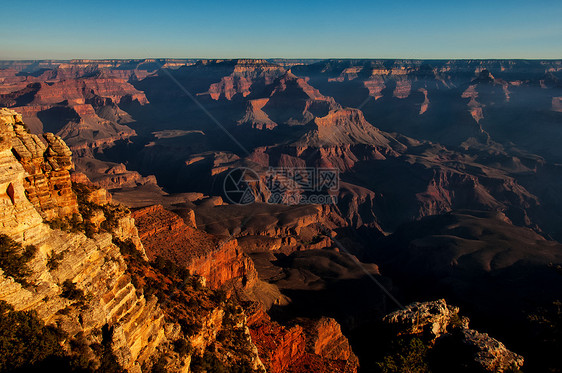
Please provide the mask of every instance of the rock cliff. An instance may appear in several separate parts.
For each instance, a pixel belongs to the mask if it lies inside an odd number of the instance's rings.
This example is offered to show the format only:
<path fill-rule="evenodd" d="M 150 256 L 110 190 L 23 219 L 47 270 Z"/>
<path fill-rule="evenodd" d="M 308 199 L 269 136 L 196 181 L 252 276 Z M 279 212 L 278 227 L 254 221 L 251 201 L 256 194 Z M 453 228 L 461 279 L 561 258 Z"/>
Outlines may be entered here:
<path fill-rule="evenodd" d="M 394 312 L 384 317 L 383 322 L 393 328 L 398 335 L 418 336 L 428 343 L 437 358 L 433 364 L 437 364 L 439 370 L 457 371 L 461 366 L 468 371 L 495 372 L 507 372 L 518 371 L 523 365 L 524 361 L 523 357 L 507 349 L 505 345 L 487 334 L 469 328 L 469 319 L 459 315 L 459 308 L 447 304 L 444 299 L 435 301 L 409 304 L 406 308 Z"/>
<path fill-rule="evenodd" d="M 236 239 L 228 238 L 219 238 L 199 230 L 187 224 L 176 214 L 165 209 L 161 205 L 141 209 L 134 212 L 133 216 L 139 228 L 141 238 L 150 260 L 155 260 L 158 256 L 171 260 L 187 268 L 191 272 L 204 277 L 211 288 L 218 288 L 228 282 L 237 281 L 244 287 L 252 286 L 257 278 L 253 263 L 243 252 L 239 247 Z"/>
<path fill-rule="evenodd" d="M 78 212 L 76 197 L 72 192 L 69 170 L 73 168 L 71 157 L 72 153 L 61 138 L 49 133 L 44 134 L 42 139 L 35 135 L 29 134 L 23 124 L 22 119 L 16 112 L 6 109 L 2 109 L 1 116 L 2 135 L 5 142 L 11 143 L 10 149 L 14 157 L 18 159 L 26 174 L 23 183 L 26 195 L 44 219 L 50 220 L 56 217 L 65 217 Z M 11 189 L 13 194 L 13 188 L 8 185 L 7 189 Z"/>
<path fill-rule="evenodd" d="M 60 139 L 48 134 L 44 136 L 48 145 L 24 131 L 20 117 L 11 110 L 0 111 L 0 141 L 1 193 L 0 235 L 4 235 L 3 242 L 15 240 L 12 246 L 36 247 L 27 265 L 25 281 L 12 275 L 5 256 L 0 271 L 0 300 L 5 301 L 17 311 L 33 310 L 47 324 L 58 328 L 66 335 L 64 346 L 67 355 L 87 362 L 90 368 L 101 371 L 108 355 L 117 364 L 130 372 L 150 371 L 154 367 L 183 373 L 206 359 L 217 359 L 232 354 L 236 346 L 247 350 L 246 354 L 234 358 L 236 364 L 248 364 L 250 371 L 259 369 L 261 364 L 246 328 L 243 311 L 200 283 L 196 277 L 190 276 L 181 281 L 166 268 L 153 268 L 146 262 L 133 220 L 127 211 L 111 205 L 105 191 L 77 185 L 72 188 L 67 168 L 72 166 L 68 149 Z M 198 312 L 198 325 L 194 328 L 182 317 L 171 318 L 170 299 L 161 291 L 154 293 L 154 286 L 176 292 L 182 305 L 192 298 L 192 304 L 185 312 Z M 67 189 L 43 187 L 40 199 L 33 199 L 37 185 L 29 182 L 31 176 L 43 175 L 47 186 L 51 185 L 52 170 L 59 171 L 57 182 L 63 177 Z M 47 218 L 56 219 L 61 229 L 53 229 L 45 223 Z M 221 350 L 210 355 L 209 346 L 215 342 L 220 344 Z M 68 210 L 69 203 L 55 202 L 64 196 L 72 202 L 74 209 Z M 146 284 L 147 278 L 161 280 Z M 99 353 L 102 345 L 107 353 Z M 145 276 L 139 277 L 138 268 Z M 237 333 L 247 336 L 240 339 Z M 221 330 L 227 334 L 220 337 Z"/>
<path fill-rule="evenodd" d="M 59 230 L 53 230 L 43 223 L 44 218 L 63 218 L 78 211 L 77 200 L 71 189 L 68 169 L 58 167 L 59 163 L 64 167 L 71 166 L 68 149 L 61 140 L 51 135 L 44 136 L 49 142 L 48 148 L 35 137 L 23 131 L 21 120 L 14 112 L 2 110 L 2 182 L 5 195 L 3 199 L 1 233 L 8 235 L 23 245 L 35 245 L 39 250 L 29 265 L 32 270 L 29 281 L 34 287 L 26 287 L 2 273 L 1 299 L 13 305 L 16 310 L 36 310 L 40 318 L 47 323 L 58 325 L 73 338 L 82 332 L 91 343 L 100 339 L 94 334 L 106 325 L 113 327 L 112 346 L 122 366 L 133 371 L 140 371 L 140 367 L 166 339 L 163 331 L 164 316 L 158 307 L 155 299 L 148 300 L 137 293 L 126 272 L 126 265 L 117 246 L 113 244 L 111 234 L 98 234 L 91 238 L 79 233 L 69 233 Z M 41 173 L 48 164 L 58 173 L 58 177 L 64 179 L 66 189 L 49 188 L 49 170 L 45 175 Z M 63 286 L 74 286 L 84 295 L 78 300 L 65 298 Z M 29 183 L 33 176 L 45 178 L 44 184 Z M 27 154 L 23 151 L 30 148 L 30 144 L 36 144 L 35 152 Z M 58 203 L 56 199 L 64 196 L 73 203 Z M 38 189 L 40 193 L 28 193 Z"/>
<path fill-rule="evenodd" d="M 238 94 L 244 97 L 248 96 L 256 87 L 263 86 L 272 83 L 278 77 L 284 74 L 285 70 L 278 65 L 262 60 L 236 60 L 232 62 L 235 64 L 231 74 L 221 78 L 220 82 L 211 84 L 207 93 L 212 99 L 217 100 L 224 98 L 228 100 L 232 100 L 234 96 Z"/>
<path fill-rule="evenodd" d="M 76 76 L 68 79 L 53 77 L 47 84 L 48 77 L 38 77 L 36 83 L 32 83 L 18 90 L 4 94 L 0 94 L 0 105 L 8 106 L 20 112 L 33 133 L 52 132 L 62 137 L 74 150 L 84 152 L 93 147 L 103 147 L 117 140 L 127 138 L 136 133 L 125 124 L 133 122 L 129 114 L 120 109 L 119 104 L 124 103 L 135 102 L 141 105 L 149 103 L 143 92 L 137 90 L 125 79 L 119 77 L 99 75 L 82 77 L 80 73 Z"/>
<path fill-rule="evenodd" d="M 347 339 L 341 332 L 341 326 L 332 318 L 323 318 L 314 320 L 308 319 L 299 319 L 297 323 L 290 326 L 283 326 L 273 320 L 259 307 L 250 307 L 248 311 L 248 325 L 252 339 L 256 345 L 264 364 L 269 372 L 279 373 L 284 372 L 323 372 L 356 373 L 359 367 L 358 360 L 353 352 Z"/>

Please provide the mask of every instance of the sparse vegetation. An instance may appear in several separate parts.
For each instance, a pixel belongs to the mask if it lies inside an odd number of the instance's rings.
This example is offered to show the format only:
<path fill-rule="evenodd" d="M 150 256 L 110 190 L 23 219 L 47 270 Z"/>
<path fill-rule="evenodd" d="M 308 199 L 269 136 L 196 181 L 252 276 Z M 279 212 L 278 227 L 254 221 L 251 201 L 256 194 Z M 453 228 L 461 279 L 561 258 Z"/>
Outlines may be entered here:
<path fill-rule="evenodd" d="M 176 263 L 162 257 L 158 256 L 151 264 L 156 268 L 166 275 L 172 278 L 177 279 L 181 281 L 184 281 L 189 279 L 191 275 L 188 269 L 182 266 L 177 265 Z"/>
<path fill-rule="evenodd" d="M 213 353 L 210 351 L 206 351 L 202 356 L 197 355 L 193 356 L 190 368 L 192 372 L 197 373 L 211 372 L 216 373 L 252 373 L 256 371 L 250 366 L 249 361 L 245 361 L 235 364 L 227 365 L 222 361 Z"/>
<path fill-rule="evenodd" d="M 152 367 L 151 372 L 152 373 L 168 373 L 167 369 L 166 368 L 166 360 L 164 356 L 161 356 Z"/>
<path fill-rule="evenodd" d="M 102 343 L 94 343 L 89 346 L 81 332 L 69 341 L 70 354 L 63 349 L 63 344 L 67 336 L 61 329 L 53 326 L 46 326 L 35 311 L 15 311 L 12 306 L 4 301 L 0 301 L 0 372 L 65 372 L 94 373 L 121 373 L 125 372 L 119 365 L 111 347 L 111 330 L 107 327 L 102 331 L 103 337 Z M 85 358 L 90 347 L 101 363 L 96 370 L 92 361 Z"/>
<path fill-rule="evenodd" d="M 61 263 L 64 258 L 64 252 L 59 253 L 55 253 L 54 251 L 48 255 L 47 260 L 47 268 L 50 270 L 55 270 L 59 267 Z"/>
<path fill-rule="evenodd" d="M 127 208 L 121 205 L 115 205 L 107 204 L 102 206 L 101 206 L 106 220 L 102 222 L 100 228 L 105 231 L 111 232 L 117 228 L 119 219 L 130 211 Z"/>
<path fill-rule="evenodd" d="M 76 196 L 79 204 L 83 204 L 88 203 L 88 197 L 95 188 L 82 183 L 80 183 L 72 182 L 72 189 Z"/>
<path fill-rule="evenodd" d="M 77 288 L 75 283 L 68 279 L 63 282 L 62 287 L 62 291 L 61 295 L 65 298 L 72 300 L 81 301 L 85 300 L 85 296 L 83 291 L 82 290 Z"/>
<path fill-rule="evenodd" d="M 59 218 L 53 219 L 47 222 L 51 229 L 57 229 L 65 231 L 69 233 L 76 233 L 80 232 L 84 233 L 87 237 L 91 238 L 93 234 L 97 232 L 96 226 L 87 220 L 82 218 L 83 215 L 75 213 L 69 218 Z"/>
<path fill-rule="evenodd" d="M 28 371 L 38 367 L 48 365 L 48 359 L 52 362 L 63 357 L 63 352 L 60 342 L 63 340 L 64 334 L 61 330 L 50 326 L 45 326 L 43 322 L 38 318 L 35 311 L 14 311 L 13 307 L 4 301 L 0 301 L 0 371 L 4 372 L 17 371 Z"/>
<path fill-rule="evenodd" d="M 90 346 L 94 352 L 99 358 L 101 365 L 96 371 L 96 373 L 126 373 L 126 371 L 120 366 L 114 353 L 111 346 L 112 337 L 113 333 L 113 329 L 106 324 L 101 330 L 102 338 L 102 344 L 94 344 L 90 345 Z"/>
<path fill-rule="evenodd" d="M 180 338 L 174 342 L 174 351 L 175 351 L 181 356 L 185 356 L 191 353 L 192 349 L 190 342 L 183 338 Z"/>
<path fill-rule="evenodd" d="M 175 352 L 181 355 L 187 355 L 193 353 L 189 340 L 200 332 L 204 326 L 203 321 L 215 310 L 220 309 L 224 310 L 222 329 L 219 333 L 214 347 L 210 347 L 206 353 L 201 356 L 192 356 L 192 364 L 191 368 L 193 372 L 254 372 L 250 364 L 253 352 L 248 336 L 240 325 L 243 310 L 234 299 L 228 297 L 226 292 L 209 288 L 202 285 L 199 276 L 191 274 L 187 269 L 168 259 L 159 256 L 150 262 L 146 261 L 130 240 L 124 241 L 114 239 L 114 243 L 118 246 L 127 263 L 127 270 L 131 277 L 131 281 L 137 289 L 141 289 L 146 298 L 156 297 L 165 314 L 168 321 L 178 323 L 181 327 L 182 336 L 174 342 L 173 347 Z M 152 367 L 152 372 L 163 372 L 166 365 L 165 357 L 161 357 Z M 225 356 L 230 356 L 229 360 L 223 360 Z"/>
<path fill-rule="evenodd" d="M 37 251 L 36 247 L 32 245 L 28 246 L 24 249 L 22 245 L 5 235 L 0 235 L 0 266 L 6 275 L 13 278 L 18 282 L 26 286 L 30 285 L 27 279 L 31 273 L 28 263 L 35 255 Z"/>
<path fill-rule="evenodd" d="M 89 201 L 88 196 L 95 188 L 79 183 L 73 183 L 72 188 L 77 197 L 79 212 L 74 214 L 70 217 L 59 218 L 53 219 L 47 222 L 52 229 L 58 229 L 71 233 L 83 232 L 89 239 L 96 233 L 107 232 L 112 233 L 118 226 L 119 218 L 130 212 L 125 206 L 111 204 L 99 205 Z M 99 227 L 92 223 L 92 219 L 95 215 L 96 211 L 101 211 L 106 219 L 100 223 Z"/>
<path fill-rule="evenodd" d="M 117 238 L 113 237 L 113 243 L 117 246 L 119 247 L 121 255 L 125 257 L 131 257 L 136 260 L 144 260 L 142 257 L 141 252 L 137 249 L 135 245 L 131 239 L 128 239 L 124 241 Z"/>
<path fill-rule="evenodd" d="M 430 372 L 427 362 L 429 348 L 422 342 L 422 340 L 416 337 L 401 337 L 391 343 L 390 350 L 383 360 L 377 364 L 381 372 L 386 373 L 419 373 Z"/>

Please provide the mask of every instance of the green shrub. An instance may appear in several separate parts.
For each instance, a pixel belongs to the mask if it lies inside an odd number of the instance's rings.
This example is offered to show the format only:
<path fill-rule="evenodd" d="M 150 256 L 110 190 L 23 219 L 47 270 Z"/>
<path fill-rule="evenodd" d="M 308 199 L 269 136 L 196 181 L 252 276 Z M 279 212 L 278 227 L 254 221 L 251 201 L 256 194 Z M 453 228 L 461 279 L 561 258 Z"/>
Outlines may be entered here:
<path fill-rule="evenodd" d="M 65 298 L 72 300 L 82 301 L 85 300 L 85 296 L 83 291 L 82 290 L 77 288 L 75 283 L 68 279 L 63 282 L 62 287 L 62 291 L 61 295 Z"/>
<path fill-rule="evenodd" d="M 166 259 L 158 255 L 155 260 L 151 262 L 151 265 L 167 276 L 176 280 L 185 281 L 189 279 L 191 275 L 188 269 L 182 266 L 180 266 L 168 259 Z"/>
<path fill-rule="evenodd" d="M 119 247 L 121 255 L 126 256 L 130 256 L 137 260 L 144 260 L 141 253 L 136 247 L 132 240 L 129 238 L 124 241 L 114 237 L 113 239 L 113 243 L 117 246 Z"/>
<path fill-rule="evenodd" d="M 100 228 L 108 232 L 111 232 L 117 228 L 119 219 L 130 211 L 125 207 L 120 205 L 116 205 L 106 204 L 107 205 L 100 206 L 103 210 L 104 215 L 106 220 L 102 222 Z"/>
<path fill-rule="evenodd" d="M 113 338 L 113 328 L 108 326 L 107 323 L 101 330 L 102 339 L 102 343 L 95 343 L 90 345 L 90 348 L 94 351 L 95 355 L 99 358 L 101 364 L 99 368 L 94 372 L 98 373 L 126 373 L 126 371 L 122 368 L 118 362 L 116 357 L 111 347 Z"/>
<path fill-rule="evenodd" d="M 28 262 L 35 257 L 36 253 L 38 252 L 38 248 L 36 246 L 32 245 L 28 245 L 25 249 L 22 254 L 22 258 L 27 262 Z"/>
<path fill-rule="evenodd" d="M 92 227 L 87 227 L 87 225 L 92 223 L 90 223 L 82 219 L 81 214 L 75 213 L 70 217 L 60 218 L 56 218 L 46 222 L 50 227 L 52 229 L 56 230 L 56 229 L 64 231 L 69 233 L 73 233 L 84 232 L 90 238 L 92 232 L 86 230 Z"/>
<path fill-rule="evenodd" d="M 182 338 L 183 339 L 179 339 L 174 342 L 174 350 L 181 356 L 185 356 L 189 354 L 192 350 L 192 346 L 191 346 L 190 342 Z"/>
<path fill-rule="evenodd" d="M 56 230 L 69 231 L 70 227 L 70 226 L 69 222 L 65 219 L 60 218 L 56 218 L 48 221 L 47 222 L 51 229 Z"/>
<path fill-rule="evenodd" d="M 197 373 L 207 372 L 224 373 L 230 373 L 230 370 L 226 367 L 224 363 L 219 360 L 215 355 L 208 351 L 204 352 L 203 356 L 193 356 L 190 367 L 192 372 Z"/>
<path fill-rule="evenodd" d="M 245 373 L 256 372 L 250 365 L 248 361 L 244 361 L 238 362 L 229 366 L 220 360 L 216 355 L 209 351 L 205 351 L 205 353 L 201 356 L 196 355 L 192 357 L 191 365 L 190 368 L 192 372 L 197 373 L 209 372 L 218 373 Z"/>
<path fill-rule="evenodd" d="M 31 271 L 27 264 L 35 255 L 37 251 L 36 247 L 31 245 L 23 249 L 22 245 L 5 235 L 0 235 L 0 266 L 6 275 L 13 278 L 18 282 L 24 285 L 29 285 L 26 279 L 31 273 Z"/>
<path fill-rule="evenodd" d="M 152 373 L 168 373 L 168 371 L 166 369 L 166 360 L 164 356 L 161 356 L 152 367 L 151 372 Z"/>
<path fill-rule="evenodd" d="M 383 358 L 382 362 L 376 363 L 382 373 L 416 373 L 431 372 L 427 363 L 429 350 L 419 338 L 413 337 L 403 337 L 392 342 L 391 347 L 391 351 Z"/>
<path fill-rule="evenodd" d="M 48 359 L 61 358 L 63 354 L 61 343 L 64 337 L 64 333 L 59 329 L 45 325 L 37 316 L 36 311 L 14 311 L 13 307 L 4 301 L 0 301 L 0 372 L 6 372 L 13 371 L 17 369 L 21 371 L 30 371 L 32 367 L 36 367 L 44 363 Z"/>
<path fill-rule="evenodd" d="M 104 328 L 102 343 L 94 343 L 89 346 L 98 358 L 101 364 L 98 369 L 93 369 L 93 362 L 86 359 L 88 345 L 83 335 L 78 335 L 68 342 L 72 350 L 69 356 L 62 347 L 64 340 L 68 338 L 61 329 L 51 326 L 45 326 L 35 311 L 14 311 L 13 307 L 4 301 L 0 301 L 0 372 L 55 372 L 106 373 L 125 373 L 117 361 L 111 347 L 111 328 Z"/>
<path fill-rule="evenodd" d="M 91 192 L 95 189 L 85 184 L 80 183 L 72 182 L 72 189 L 76 196 L 79 204 L 84 204 L 89 202 L 87 200 Z"/>
<path fill-rule="evenodd" d="M 63 252 L 59 253 L 56 253 L 53 251 L 48 255 L 47 260 L 47 268 L 50 270 L 55 270 L 59 267 L 61 263 L 64 258 L 64 254 Z"/>

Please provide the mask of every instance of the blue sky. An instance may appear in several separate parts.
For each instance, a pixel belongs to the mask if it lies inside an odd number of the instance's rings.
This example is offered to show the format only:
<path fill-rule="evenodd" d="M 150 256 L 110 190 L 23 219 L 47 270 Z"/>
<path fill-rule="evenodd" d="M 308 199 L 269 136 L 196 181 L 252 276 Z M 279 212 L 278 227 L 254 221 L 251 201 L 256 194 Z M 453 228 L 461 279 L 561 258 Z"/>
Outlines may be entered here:
<path fill-rule="evenodd" d="M 2 21 L 0 25 L 0 59 L 137 58 L 151 57 L 224 58 L 248 57 L 325 58 L 333 57 L 346 58 L 562 58 L 562 1 L 542 0 L 535 1 L 501 0 L 450 2 L 433 0 L 417 1 L 404 0 L 372 1 L 282 1 L 275 2 L 241 1 L 221 4 L 214 1 L 142 1 L 132 2 L 99 0 L 94 2 L 56 1 L 11 1 L 2 5 Z"/>

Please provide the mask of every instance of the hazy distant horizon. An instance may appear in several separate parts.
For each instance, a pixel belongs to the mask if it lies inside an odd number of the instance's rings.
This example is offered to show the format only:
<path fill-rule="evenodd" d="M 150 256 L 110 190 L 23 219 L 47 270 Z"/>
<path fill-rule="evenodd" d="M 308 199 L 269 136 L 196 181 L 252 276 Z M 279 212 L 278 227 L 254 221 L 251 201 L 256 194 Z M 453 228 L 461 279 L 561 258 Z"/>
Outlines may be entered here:
<path fill-rule="evenodd" d="M 136 57 L 132 58 L 128 57 L 108 57 L 106 58 L 26 58 L 13 59 L 7 58 L 0 58 L 1 62 L 17 62 L 44 61 L 58 62 L 85 61 L 124 61 L 161 60 L 226 60 L 265 60 L 269 61 L 274 60 L 293 60 L 297 61 L 304 60 L 308 61 L 343 60 L 390 60 L 419 61 L 512 61 L 562 61 L 562 57 L 558 58 L 501 58 L 448 58 L 444 57 L 438 58 L 420 58 L 398 57 L 325 57 L 321 58 L 307 57 Z"/>

